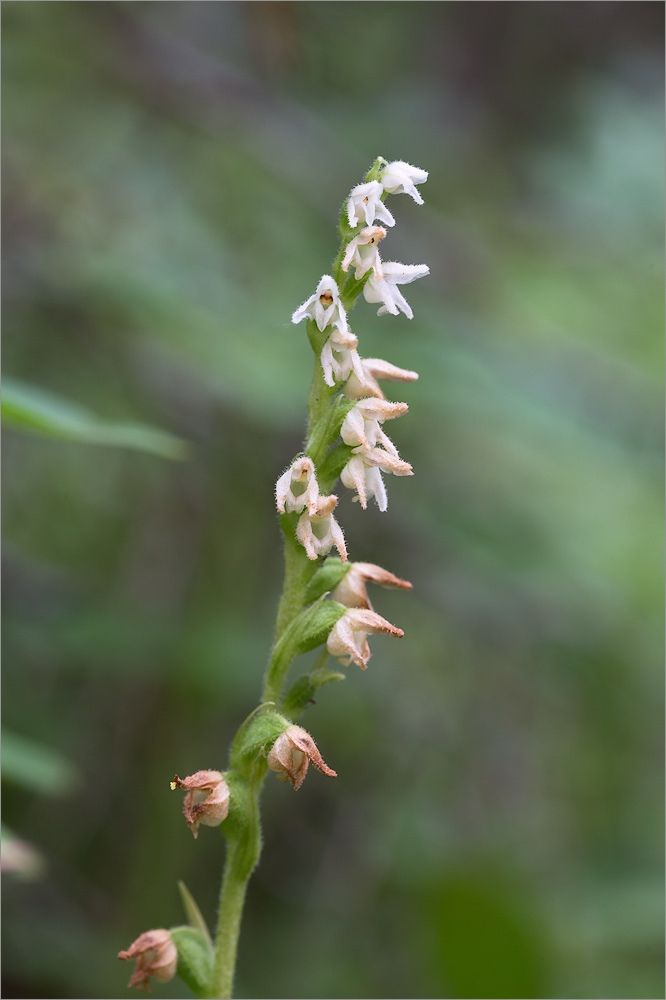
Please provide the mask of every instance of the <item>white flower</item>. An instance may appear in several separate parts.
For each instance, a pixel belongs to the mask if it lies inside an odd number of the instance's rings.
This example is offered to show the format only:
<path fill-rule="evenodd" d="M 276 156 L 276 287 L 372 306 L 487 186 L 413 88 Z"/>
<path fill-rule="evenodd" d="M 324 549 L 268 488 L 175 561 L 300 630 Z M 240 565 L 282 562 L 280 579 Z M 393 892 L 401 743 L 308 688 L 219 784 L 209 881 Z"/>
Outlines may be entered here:
<path fill-rule="evenodd" d="M 348 571 L 331 593 L 331 599 L 348 607 L 372 609 L 368 596 L 366 586 L 367 581 L 389 588 L 412 589 L 412 584 L 399 578 L 385 569 L 374 564 L 356 562 L 351 564 Z"/>
<path fill-rule="evenodd" d="M 358 185 L 352 189 L 348 197 L 347 206 L 347 215 L 350 227 L 356 228 L 363 218 L 366 226 L 371 226 L 376 218 L 391 227 L 395 225 L 395 220 L 390 212 L 381 199 L 383 192 L 383 186 L 377 180 Z"/>
<path fill-rule="evenodd" d="M 347 553 L 343 533 L 332 513 L 337 503 L 337 496 L 331 495 L 326 497 L 318 497 L 316 513 L 304 513 L 298 521 L 296 532 L 297 539 L 304 546 L 308 559 L 315 560 L 320 555 L 326 555 L 334 545 L 337 549 L 343 562 L 347 561 Z"/>
<path fill-rule="evenodd" d="M 277 510 L 282 514 L 289 512 L 302 512 L 306 506 L 312 515 L 317 512 L 317 505 L 319 493 L 314 464 L 309 457 L 304 456 L 295 460 L 292 464 L 278 480 L 275 489 Z"/>
<path fill-rule="evenodd" d="M 393 161 L 387 165 L 381 176 L 381 182 L 384 189 L 391 194 L 406 193 L 410 195 L 417 204 L 422 205 L 424 202 L 415 185 L 425 183 L 428 178 L 428 172 L 402 161 Z"/>
<path fill-rule="evenodd" d="M 321 333 L 330 323 L 343 332 L 347 332 L 347 324 L 346 313 L 340 301 L 338 286 L 332 276 L 324 275 L 320 280 L 315 293 L 300 306 L 292 315 L 292 323 L 296 324 L 307 318 L 314 320 Z"/>
<path fill-rule="evenodd" d="M 413 476 L 412 466 L 383 449 L 377 448 L 365 449 L 361 447 L 356 450 L 341 472 L 342 483 L 348 488 L 355 489 L 363 509 L 367 509 L 367 501 L 374 496 L 380 511 L 387 511 L 387 496 L 380 470 L 400 476 Z"/>
<path fill-rule="evenodd" d="M 326 384 L 332 387 L 338 382 L 346 381 L 352 371 L 363 377 L 363 370 L 361 366 L 361 359 L 357 351 L 358 339 L 351 331 L 344 333 L 336 329 L 332 333 L 324 345 L 322 349 L 320 358 Z"/>
<path fill-rule="evenodd" d="M 429 267 L 425 265 L 406 265 L 395 262 L 388 262 L 382 264 L 383 276 L 379 281 L 375 274 L 371 275 L 364 286 L 363 293 L 367 303 L 382 303 L 377 315 L 389 314 L 398 315 L 400 310 L 410 319 L 414 318 L 411 308 L 396 285 L 409 283 L 429 273 Z"/>
<path fill-rule="evenodd" d="M 343 271 L 347 272 L 352 263 L 355 267 L 355 276 L 358 281 L 367 271 L 372 269 L 374 277 L 378 281 L 382 276 L 382 265 L 378 250 L 378 243 L 387 235 L 384 227 L 366 227 L 355 237 L 347 245 L 341 266 Z"/>
<path fill-rule="evenodd" d="M 327 647 L 330 654 L 338 658 L 343 665 L 349 665 L 352 661 L 365 670 L 371 655 L 366 635 L 379 633 L 402 637 L 405 633 L 372 610 L 354 608 L 345 612 L 337 622 L 328 636 Z"/>
<path fill-rule="evenodd" d="M 393 443 L 383 431 L 380 424 L 386 420 L 396 418 L 407 412 L 408 408 L 406 403 L 388 401 L 371 397 L 358 401 L 347 414 L 342 424 L 340 434 L 345 444 L 353 446 L 360 445 L 365 449 L 372 448 L 381 443 L 387 451 L 395 457 L 400 457 Z"/>
<path fill-rule="evenodd" d="M 345 396 L 350 399 L 360 399 L 372 396 L 381 399 L 385 398 L 383 392 L 378 383 L 378 379 L 400 382 L 411 382 L 418 379 L 418 373 L 400 368 L 382 359 L 375 359 L 361 358 L 362 379 L 357 376 L 355 370 L 350 375 L 345 386 Z"/>

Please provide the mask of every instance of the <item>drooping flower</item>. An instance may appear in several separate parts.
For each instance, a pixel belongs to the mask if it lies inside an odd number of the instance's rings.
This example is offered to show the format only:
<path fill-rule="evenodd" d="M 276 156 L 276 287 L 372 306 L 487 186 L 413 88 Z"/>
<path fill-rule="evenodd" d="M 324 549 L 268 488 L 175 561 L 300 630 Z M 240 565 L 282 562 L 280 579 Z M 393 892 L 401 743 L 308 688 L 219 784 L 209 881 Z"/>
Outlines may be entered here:
<path fill-rule="evenodd" d="M 327 650 L 344 665 L 349 665 L 352 661 L 365 670 L 371 654 L 366 636 L 370 634 L 384 634 L 402 637 L 405 633 L 372 610 L 356 608 L 351 608 L 342 615 L 329 634 L 327 642 Z"/>
<path fill-rule="evenodd" d="M 348 607 L 363 608 L 373 610 L 367 593 L 366 582 L 372 582 L 384 587 L 408 590 L 412 589 L 412 584 L 399 578 L 385 569 L 374 564 L 355 562 L 350 565 L 348 571 L 333 590 L 330 596 L 333 600 Z"/>
<path fill-rule="evenodd" d="M 381 359 L 375 359 L 361 358 L 361 366 L 363 374 L 363 380 L 359 379 L 354 370 L 350 375 L 345 385 L 345 396 L 350 399 L 360 399 L 372 396 L 381 399 L 385 398 L 383 392 L 378 383 L 378 379 L 400 382 L 411 382 L 418 379 L 418 373 L 397 367 Z"/>
<path fill-rule="evenodd" d="M 314 463 L 308 456 L 302 456 L 294 461 L 277 481 L 275 491 L 277 509 L 282 515 L 286 512 L 300 512 L 307 508 L 312 513 L 316 513 L 319 491 Z"/>
<path fill-rule="evenodd" d="M 320 358 L 326 384 L 332 387 L 338 382 L 345 381 L 352 371 L 363 377 L 363 370 L 361 366 L 361 359 L 357 351 L 358 339 L 351 331 L 344 333 L 335 329 L 323 346 Z"/>
<path fill-rule="evenodd" d="M 326 555 L 334 545 L 338 551 L 343 562 L 347 561 L 347 552 L 343 534 L 341 529 L 332 513 L 337 503 L 338 498 L 333 495 L 318 498 L 316 512 L 312 514 L 305 512 L 299 519 L 296 530 L 297 539 L 304 546 L 308 559 L 315 560 L 320 555 Z"/>
<path fill-rule="evenodd" d="M 347 332 L 347 324 L 346 313 L 340 301 L 338 286 L 333 277 L 325 274 L 320 280 L 315 293 L 302 304 L 292 315 L 292 323 L 296 324 L 307 318 L 314 320 L 321 333 L 329 325 L 333 325 L 343 332 Z"/>
<path fill-rule="evenodd" d="M 178 959 L 176 946 L 168 930 L 161 929 L 147 931 L 134 941 L 127 950 L 119 952 L 117 957 L 122 960 L 136 960 L 136 968 L 128 983 L 128 988 L 135 986 L 140 990 L 145 989 L 146 993 L 150 993 L 150 976 L 154 977 L 158 982 L 165 983 L 172 979 L 176 972 Z"/>
<path fill-rule="evenodd" d="M 345 486 L 356 490 L 362 508 L 366 509 L 368 500 L 374 496 L 380 511 L 387 511 L 387 494 L 380 470 L 400 476 L 409 476 L 414 474 L 410 464 L 401 460 L 387 451 L 378 447 L 367 449 L 357 448 L 342 470 L 341 479 Z"/>
<path fill-rule="evenodd" d="M 378 399 L 372 396 L 358 401 L 347 414 L 342 424 L 340 433 L 344 443 L 351 446 L 361 445 L 365 449 L 373 448 L 380 443 L 391 454 L 395 457 L 399 457 L 396 447 L 380 426 L 385 420 L 396 418 L 406 413 L 408 409 L 407 403 L 397 402 L 390 402 L 384 399 Z"/>
<path fill-rule="evenodd" d="M 382 264 L 383 276 L 381 280 L 377 280 L 376 273 L 370 276 L 364 286 L 363 293 L 367 303 L 383 303 L 376 314 L 382 316 L 387 313 L 398 315 L 401 310 L 409 319 L 413 319 L 413 311 L 397 286 L 409 283 L 429 273 L 429 267 L 425 265 L 406 265 L 396 262 L 386 262 Z"/>
<path fill-rule="evenodd" d="M 355 279 L 360 280 L 367 271 L 372 270 L 375 280 L 380 280 L 382 276 L 382 264 L 378 250 L 379 243 L 387 234 L 385 228 L 379 227 L 366 227 L 348 243 L 341 265 L 343 271 L 347 272 L 353 264 L 355 268 Z"/>
<path fill-rule="evenodd" d="M 395 219 L 382 201 L 383 186 L 375 180 L 367 183 L 360 184 L 353 188 L 348 197 L 347 206 L 347 215 L 350 227 L 355 228 L 364 220 L 366 226 L 371 226 L 376 219 L 391 227 L 395 225 Z"/>
<path fill-rule="evenodd" d="M 423 199 L 414 185 L 425 183 L 428 178 L 428 172 L 402 161 L 392 161 L 386 166 L 381 175 L 381 183 L 384 189 L 390 194 L 405 193 L 410 195 L 417 204 L 424 205 Z"/>
<path fill-rule="evenodd" d="M 224 777 L 219 771 L 203 770 L 183 779 L 176 775 L 170 784 L 172 790 L 179 788 L 187 791 L 183 805 L 183 811 L 189 828 L 192 832 L 195 840 L 198 836 L 198 825 L 219 826 L 228 815 L 230 795 L 230 790 Z"/>
<path fill-rule="evenodd" d="M 278 778 L 284 781 L 290 780 L 295 790 L 299 788 L 305 777 L 310 763 L 322 773 L 328 776 L 337 776 L 337 773 L 326 765 L 312 737 L 305 730 L 293 724 L 277 738 L 270 751 L 267 758 L 268 767 L 277 773 Z"/>

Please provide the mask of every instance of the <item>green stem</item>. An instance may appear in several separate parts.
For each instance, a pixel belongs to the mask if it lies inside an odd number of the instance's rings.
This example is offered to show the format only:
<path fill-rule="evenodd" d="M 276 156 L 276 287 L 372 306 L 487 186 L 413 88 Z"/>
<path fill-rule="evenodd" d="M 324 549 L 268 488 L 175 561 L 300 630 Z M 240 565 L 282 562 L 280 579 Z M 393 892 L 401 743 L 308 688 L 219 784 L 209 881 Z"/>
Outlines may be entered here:
<path fill-rule="evenodd" d="M 259 858 L 261 847 L 261 837 L 259 813 L 259 797 L 266 767 L 262 776 L 251 781 L 248 786 L 246 824 L 244 830 L 228 843 L 220 897 L 213 969 L 206 997 L 210 1000 L 231 1000 L 232 996 L 241 923 L 248 881 Z"/>

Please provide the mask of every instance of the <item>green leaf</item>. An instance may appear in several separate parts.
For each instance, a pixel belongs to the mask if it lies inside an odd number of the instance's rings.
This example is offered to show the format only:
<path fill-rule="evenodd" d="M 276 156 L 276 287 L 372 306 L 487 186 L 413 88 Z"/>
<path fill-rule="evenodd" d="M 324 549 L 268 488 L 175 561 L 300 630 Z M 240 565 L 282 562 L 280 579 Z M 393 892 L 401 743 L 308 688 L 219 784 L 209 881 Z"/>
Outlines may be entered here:
<path fill-rule="evenodd" d="M 177 974 L 192 990 L 198 997 L 209 996 L 208 987 L 211 976 L 213 963 L 213 949 L 206 936 L 200 931 L 188 926 L 170 927 L 170 933 L 178 952 Z"/>
<path fill-rule="evenodd" d="M 202 933 L 212 948 L 212 940 L 205 920 L 195 900 L 184 882 L 180 879 L 177 884 L 185 912 L 191 926 Z"/>
<path fill-rule="evenodd" d="M 329 557 L 316 572 L 308 585 L 306 592 L 306 599 L 308 603 L 316 600 L 334 589 L 347 573 L 351 566 L 350 562 L 344 563 L 337 557 Z"/>
<path fill-rule="evenodd" d="M 341 672 L 320 668 L 302 676 L 295 681 L 285 697 L 282 708 L 286 716 L 294 718 L 301 714 L 312 701 L 317 691 L 322 687 L 332 682 L 340 681 L 345 679 L 345 675 Z"/>
<path fill-rule="evenodd" d="M 77 771 L 73 764 L 55 750 L 9 731 L 2 730 L 2 755 L 3 777 L 33 791 L 54 795 L 63 795 L 68 793 L 78 784 L 79 778 Z"/>
<path fill-rule="evenodd" d="M 130 448 L 153 453 L 169 459 L 185 459 L 187 451 L 186 442 L 159 429 L 136 423 L 120 423 L 104 421 L 87 409 L 40 388 L 5 377 L 2 383 L 2 418 L 4 424 L 25 431 L 65 440 L 91 444 Z"/>

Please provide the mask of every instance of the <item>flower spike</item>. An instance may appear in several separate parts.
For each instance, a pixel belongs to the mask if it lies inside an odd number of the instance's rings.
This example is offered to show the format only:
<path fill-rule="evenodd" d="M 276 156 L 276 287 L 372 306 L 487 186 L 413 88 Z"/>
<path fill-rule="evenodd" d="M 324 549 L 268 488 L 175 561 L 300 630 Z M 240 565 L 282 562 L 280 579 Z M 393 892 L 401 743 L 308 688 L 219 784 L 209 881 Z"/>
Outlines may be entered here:
<path fill-rule="evenodd" d="M 344 665 L 349 665 L 352 661 L 365 670 L 371 655 L 366 634 L 386 634 L 401 638 L 405 633 L 371 610 L 351 608 L 335 624 L 328 637 L 327 650 Z"/>

